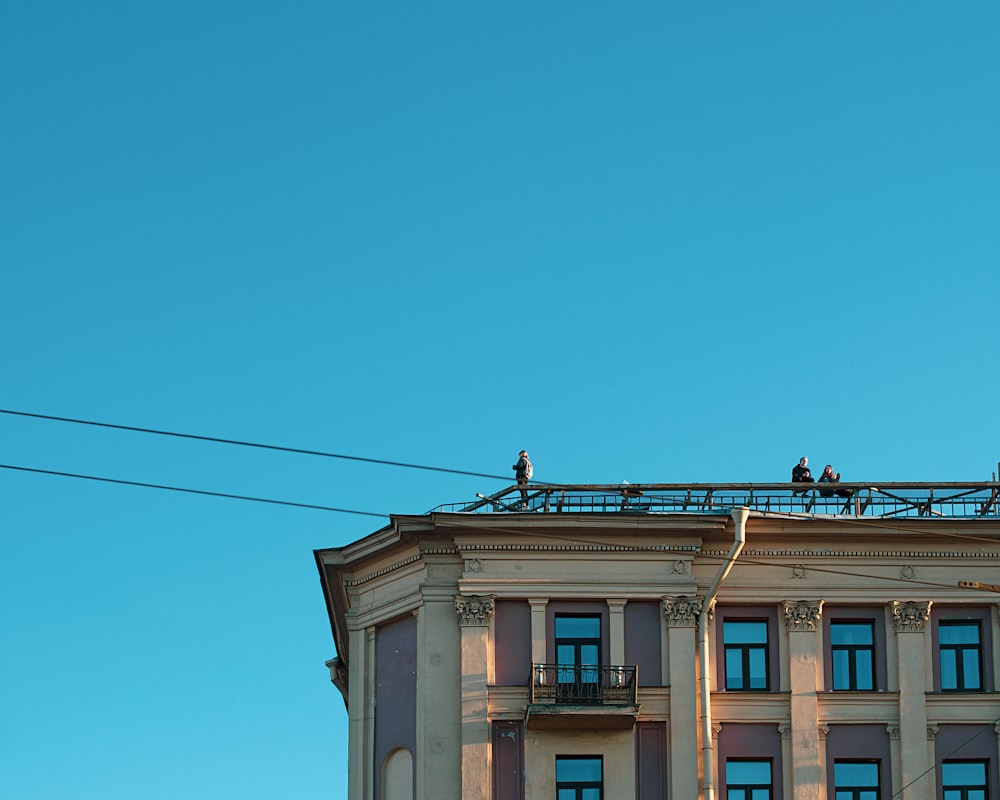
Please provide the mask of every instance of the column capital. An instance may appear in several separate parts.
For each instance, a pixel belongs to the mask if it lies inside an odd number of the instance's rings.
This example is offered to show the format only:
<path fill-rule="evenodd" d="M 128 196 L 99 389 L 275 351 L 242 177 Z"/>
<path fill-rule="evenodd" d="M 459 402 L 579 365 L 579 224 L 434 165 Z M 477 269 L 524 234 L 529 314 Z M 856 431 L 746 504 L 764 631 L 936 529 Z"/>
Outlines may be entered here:
<path fill-rule="evenodd" d="M 927 725 L 926 731 L 927 735 L 927 739 L 932 741 L 936 739 L 939 731 L 939 725 Z"/>
<path fill-rule="evenodd" d="M 622 613 L 628 601 L 627 599 L 615 598 L 609 598 L 605 600 L 610 612 L 615 612 Z"/>
<path fill-rule="evenodd" d="M 786 628 L 789 631 L 815 631 L 817 623 L 821 617 L 824 600 L 807 600 L 787 601 L 783 601 Z"/>
<path fill-rule="evenodd" d="M 490 623 L 494 610 L 495 595 L 455 595 L 455 605 L 459 618 L 460 626 L 486 626 Z"/>
<path fill-rule="evenodd" d="M 892 601 L 891 606 L 893 618 L 893 626 L 897 633 L 912 632 L 922 633 L 929 618 L 932 601 Z"/>
<path fill-rule="evenodd" d="M 704 598 L 700 596 L 667 596 L 662 598 L 662 609 L 667 621 L 668 627 L 695 627 L 698 617 L 702 610 Z"/>
<path fill-rule="evenodd" d="M 894 724 L 890 724 L 886 726 L 886 730 L 890 740 L 900 740 L 900 727 Z"/>

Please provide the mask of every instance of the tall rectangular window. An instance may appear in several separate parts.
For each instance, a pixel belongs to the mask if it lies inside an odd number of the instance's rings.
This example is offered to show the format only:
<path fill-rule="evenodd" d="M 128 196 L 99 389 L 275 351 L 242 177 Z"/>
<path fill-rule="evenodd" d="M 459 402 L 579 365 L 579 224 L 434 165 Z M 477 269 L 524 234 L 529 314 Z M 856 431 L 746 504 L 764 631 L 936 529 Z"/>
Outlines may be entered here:
<path fill-rule="evenodd" d="M 723 633 L 725 672 L 725 686 L 727 690 L 760 691 L 769 691 L 767 620 L 724 620 L 723 625 Z"/>
<path fill-rule="evenodd" d="M 726 800 L 772 800 L 772 766 L 770 760 L 758 760 L 726 759 L 725 769 Z"/>
<path fill-rule="evenodd" d="M 832 620 L 829 628 L 831 648 L 833 685 L 833 690 L 873 690 L 875 686 L 874 671 L 875 663 L 874 640 L 874 626 L 873 622 L 859 621 Z"/>
<path fill-rule="evenodd" d="M 601 620 L 600 616 L 556 615 L 555 620 L 555 645 L 559 691 L 557 697 L 566 701 L 581 702 L 595 701 L 599 699 L 601 636 Z"/>
<path fill-rule="evenodd" d="M 941 691 L 982 691 L 982 650 L 980 625 L 978 621 L 941 620 L 938 628 L 941 686 Z"/>
<path fill-rule="evenodd" d="M 556 782 L 557 800 L 603 800 L 603 764 L 601 756 L 556 756 Z"/>
<path fill-rule="evenodd" d="M 879 779 L 879 761 L 834 761 L 834 780 L 835 800 L 880 800 Z"/>
<path fill-rule="evenodd" d="M 942 786 L 943 800 L 988 800 L 987 761 L 943 761 L 942 766 Z"/>

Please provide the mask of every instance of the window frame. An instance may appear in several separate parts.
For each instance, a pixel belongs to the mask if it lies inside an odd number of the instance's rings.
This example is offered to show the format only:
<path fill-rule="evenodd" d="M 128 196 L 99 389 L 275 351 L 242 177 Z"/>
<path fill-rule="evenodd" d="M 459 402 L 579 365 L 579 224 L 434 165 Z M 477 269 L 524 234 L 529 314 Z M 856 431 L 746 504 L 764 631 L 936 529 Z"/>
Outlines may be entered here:
<path fill-rule="evenodd" d="M 989 800 L 990 794 L 990 765 L 988 759 L 961 758 L 941 761 L 941 795 L 944 800 Z M 975 786 L 971 786 L 966 784 L 949 786 L 945 781 L 945 767 L 959 764 L 976 764 L 981 766 L 983 770 L 983 784 Z M 974 795 L 969 792 L 982 792 Z"/>
<path fill-rule="evenodd" d="M 874 619 L 847 619 L 839 618 L 830 620 L 828 631 L 830 653 L 831 691 L 878 691 L 878 676 L 876 650 L 876 627 Z M 871 635 L 868 644 L 841 644 L 834 642 L 834 630 L 848 626 L 866 626 Z M 865 652 L 868 656 L 871 685 L 866 687 L 859 687 L 858 655 Z M 846 653 L 847 659 L 846 674 L 848 686 L 838 686 L 837 653 Z"/>
<path fill-rule="evenodd" d="M 967 694 L 987 693 L 995 690 L 992 611 L 989 607 L 978 606 L 934 605 L 931 611 L 933 659 L 932 657 L 934 690 L 943 693 L 958 695 Z M 955 688 L 944 688 L 942 679 L 940 630 L 943 623 L 979 623 L 979 679 L 981 686 L 977 689 Z"/>
<path fill-rule="evenodd" d="M 770 758 L 736 757 L 726 757 L 723 766 L 723 784 L 725 788 L 726 800 L 760 800 L 759 792 L 763 790 L 767 792 L 766 800 L 773 800 L 775 795 L 774 790 L 774 760 Z M 736 764 L 744 763 L 767 764 L 770 779 L 767 784 L 744 783 L 730 783 L 729 778 L 729 763 Z M 741 793 L 737 798 L 731 795 L 735 792 Z"/>
<path fill-rule="evenodd" d="M 733 618 L 722 621 L 722 628 L 724 687 L 726 691 L 755 692 L 771 692 L 770 662 L 770 633 L 767 619 L 755 618 Z M 764 642 L 726 642 L 726 627 L 736 625 L 763 625 Z M 762 653 L 764 686 L 752 686 L 752 660 L 755 653 Z M 739 686 L 731 686 L 729 666 L 730 662 L 730 654 L 738 654 L 740 662 Z"/>
<path fill-rule="evenodd" d="M 983 633 L 981 620 L 943 619 L 938 621 L 938 662 L 941 692 L 956 693 L 982 692 L 984 671 L 983 666 Z M 945 644 L 942 640 L 941 630 L 960 628 L 975 629 L 977 639 L 973 645 L 960 642 Z M 954 654 L 954 686 L 945 686 L 945 671 L 944 661 L 946 652 Z M 978 685 L 970 688 L 964 684 L 970 656 L 974 657 Z"/>
<path fill-rule="evenodd" d="M 715 670 L 714 677 L 716 690 L 739 692 L 748 691 L 755 693 L 780 691 L 780 682 L 779 664 L 782 657 L 782 641 L 778 634 L 778 606 L 722 606 L 716 605 L 714 622 Z M 725 621 L 767 621 L 767 642 L 768 646 L 766 670 L 768 690 L 756 690 L 725 689 L 726 679 L 724 625 Z"/>
<path fill-rule="evenodd" d="M 881 800 L 882 770 L 882 764 L 880 759 L 838 758 L 833 761 L 833 787 L 834 800 Z M 839 786 L 837 780 L 837 766 L 850 764 L 855 765 L 863 764 L 874 766 L 876 770 L 875 781 L 874 785 L 868 784 L 853 784 L 846 786 Z M 870 793 L 874 793 L 873 798 Z"/>
<path fill-rule="evenodd" d="M 574 800 L 584 800 L 583 792 L 587 789 L 598 789 L 598 800 L 604 800 L 604 780 L 603 755 L 575 755 L 556 755 L 554 768 L 556 795 L 558 799 L 563 791 L 573 791 L 575 795 Z M 560 761 L 566 762 L 571 761 L 597 761 L 600 771 L 600 778 L 596 781 L 559 781 L 559 771 Z"/>

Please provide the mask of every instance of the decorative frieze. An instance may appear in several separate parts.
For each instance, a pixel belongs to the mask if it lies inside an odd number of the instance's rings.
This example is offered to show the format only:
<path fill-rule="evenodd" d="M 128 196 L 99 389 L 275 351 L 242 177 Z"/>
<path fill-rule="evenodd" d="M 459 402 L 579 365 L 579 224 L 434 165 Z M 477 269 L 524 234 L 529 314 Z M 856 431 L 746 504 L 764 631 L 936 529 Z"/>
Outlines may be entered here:
<path fill-rule="evenodd" d="M 700 596 L 667 596 L 662 599 L 663 612 L 667 620 L 668 627 L 696 627 L 698 617 L 702 610 L 704 598 Z"/>
<path fill-rule="evenodd" d="M 490 623 L 494 610 L 495 595 L 456 595 L 455 604 L 460 624 L 464 626 L 485 626 Z"/>
<path fill-rule="evenodd" d="M 821 619 L 823 600 L 800 600 L 798 601 L 784 601 L 783 603 L 786 626 L 787 631 L 815 631 L 816 623 Z"/>
<path fill-rule="evenodd" d="M 893 601 L 891 606 L 893 618 L 893 625 L 897 633 L 910 632 L 923 632 L 926 623 L 929 618 L 932 601 Z"/>

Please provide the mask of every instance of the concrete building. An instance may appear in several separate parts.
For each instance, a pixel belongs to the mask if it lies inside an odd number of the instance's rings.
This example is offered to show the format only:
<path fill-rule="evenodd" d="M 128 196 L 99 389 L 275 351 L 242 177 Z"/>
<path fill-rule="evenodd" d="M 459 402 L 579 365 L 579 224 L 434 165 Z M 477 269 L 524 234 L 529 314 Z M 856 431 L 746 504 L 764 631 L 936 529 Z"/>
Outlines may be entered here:
<path fill-rule="evenodd" d="M 840 484 L 840 494 L 798 484 L 533 487 L 528 511 L 515 510 L 516 487 L 472 503 L 440 507 L 422 516 L 393 516 L 389 525 L 354 543 L 315 553 L 338 654 L 327 664 L 349 710 L 349 800 L 716 800 L 1000 800 L 1000 676 L 1000 516 L 997 484 Z"/>

